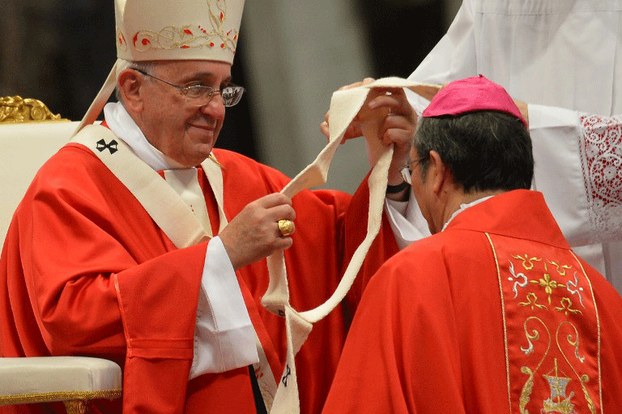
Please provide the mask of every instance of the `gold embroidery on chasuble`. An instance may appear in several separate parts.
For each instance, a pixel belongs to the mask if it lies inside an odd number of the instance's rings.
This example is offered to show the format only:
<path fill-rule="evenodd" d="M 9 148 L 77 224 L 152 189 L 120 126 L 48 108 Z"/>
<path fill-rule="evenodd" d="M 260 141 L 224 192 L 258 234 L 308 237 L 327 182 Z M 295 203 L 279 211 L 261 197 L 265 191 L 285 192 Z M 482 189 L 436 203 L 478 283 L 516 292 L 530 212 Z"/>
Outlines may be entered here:
<path fill-rule="evenodd" d="M 600 326 L 595 302 L 589 278 L 573 253 L 534 242 L 487 234 L 496 261 L 503 316 L 506 362 L 506 374 L 511 412 L 525 414 L 552 413 L 567 414 L 600 412 L 601 402 L 600 359 Z"/>

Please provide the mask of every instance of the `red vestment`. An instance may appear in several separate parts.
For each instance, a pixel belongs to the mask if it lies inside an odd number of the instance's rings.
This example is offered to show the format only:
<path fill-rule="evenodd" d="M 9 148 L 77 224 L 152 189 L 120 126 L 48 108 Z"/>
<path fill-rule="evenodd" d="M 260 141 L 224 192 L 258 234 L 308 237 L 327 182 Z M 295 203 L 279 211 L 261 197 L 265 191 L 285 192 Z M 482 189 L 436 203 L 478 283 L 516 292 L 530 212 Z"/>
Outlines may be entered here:
<path fill-rule="evenodd" d="M 123 412 L 184 412 L 241 413 L 254 412 L 253 395 L 247 367 L 220 374 L 203 375 L 188 383 L 188 374 L 193 354 L 193 340 L 197 303 L 206 247 L 205 243 L 178 250 L 130 193 L 93 153 L 78 144 L 68 144 L 42 167 L 17 210 L 7 235 L 0 263 L 0 324 L 2 331 L 0 354 L 4 356 L 85 355 L 109 358 L 121 364 L 124 370 Z M 365 223 L 367 200 L 351 204 L 351 195 L 333 191 L 303 191 L 292 200 L 297 215 L 294 245 L 284 253 L 289 275 L 291 304 L 297 309 L 306 310 L 325 302 L 337 285 L 346 255 L 344 221 Z M 337 309 L 316 325 L 296 358 L 303 413 L 319 412 L 328 391 L 345 336 L 342 309 Z M 222 166 L 224 185 L 224 210 L 229 220 L 251 201 L 282 189 L 289 179 L 279 172 L 240 155 L 222 150 L 215 150 L 216 157 Z M 286 342 L 284 320 L 262 308 L 260 300 L 268 285 L 267 263 L 263 260 L 236 271 L 248 311 L 276 378 L 282 373 Z M 213 229 L 218 229 L 215 199 L 204 177 L 202 184 Z M 93 412 L 122 412 L 119 401 L 97 401 Z M 44 406 L 23 406 L 33 412 L 43 412 Z M 12 407 L 1 407 L 0 412 L 14 412 Z"/>
<path fill-rule="evenodd" d="M 365 291 L 351 328 L 324 411 L 330 413 L 475 413 L 481 414 L 554 412 L 559 413 L 618 413 L 622 404 L 622 298 L 600 274 L 572 253 L 539 192 L 518 190 L 499 195 L 466 209 L 455 217 L 444 231 L 415 243 L 388 260 L 372 278 Z"/>

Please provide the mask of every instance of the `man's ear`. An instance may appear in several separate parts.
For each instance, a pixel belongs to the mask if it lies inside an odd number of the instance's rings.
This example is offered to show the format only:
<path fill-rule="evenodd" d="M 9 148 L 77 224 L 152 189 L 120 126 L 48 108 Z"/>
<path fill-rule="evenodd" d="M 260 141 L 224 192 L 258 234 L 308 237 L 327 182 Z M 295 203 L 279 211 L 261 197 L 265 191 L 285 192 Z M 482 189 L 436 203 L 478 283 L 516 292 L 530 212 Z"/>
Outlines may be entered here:
<path fill-rule="evenodd" d="M 453 178 L 450 171 L 441 158 L 439 153 L 433 150 L 429 151 L 428 171 L 427 173 L 431 182 L 433 192 L 438 195 L 453 181 Z"/>
<path fill-rule="evenodd" d="M 141 112 L 143 108 L 143 97 L 141 93 L 141 88 L 143 84 L 143 77 L 136 71 L 132 69 L 126 69 L 121 72 L 118 79 L 117 86 L 125 107 L 132 112 Z"/>

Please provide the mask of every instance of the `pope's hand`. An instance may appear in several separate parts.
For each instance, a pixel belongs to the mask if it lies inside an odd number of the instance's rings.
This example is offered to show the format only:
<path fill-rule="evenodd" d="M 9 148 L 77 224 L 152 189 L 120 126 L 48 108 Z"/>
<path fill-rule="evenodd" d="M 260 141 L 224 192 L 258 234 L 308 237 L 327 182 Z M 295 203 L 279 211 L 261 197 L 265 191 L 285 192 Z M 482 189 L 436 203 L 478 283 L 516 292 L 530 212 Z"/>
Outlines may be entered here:
<path fill-rule="evenodd" d="M 362 136 L 370 131 L 372 136 L 366 136 L 367 140 L 379 140 L 384 146 L 394 144 L 394 153 L 389 172 L 389 185 L 396 185 L 402 182 L 401 171 L 407 161 L 417 125 L 417 115 L 413 108 L 408 101 L 403 88 L 374 88 L 369 94 L 363 106 L 346 130 L 342 143 L 349 139 Z M 330 112 L 326 112 L 324 122 L 319 126 L 324 136 L 329 137 Z M 344 86 L 340 90 L 367 85 L 375 80 L 371 78 L 366 78 L 362 81 Z M 373 123 L 373 128 L 368 127 Z"/>
<path fill-rule="evenodd" d="M 400 88 L 375 88 L 369 95 L 366 104 L 363 109 L 359 112 L 359 116 L 364 120 L 366 116 L 378 116 L 380 113 L 384 115 L 384 122 L 380 137 L 385 145 L 394 144 L 400 145 L 405 144 L 410 145 L 414 136 L 417 122 L 417 116 L 413 108 L 407 100 L 404 90 Z"/>
<path fill-rule="evenodd" d="M 295 212 L 291 204 L 291 198 L 279 193 L 274 193 L 263 197 L 247 205 L 219 234 L 233 267 L 237 269 L 264 258 L 279 250 L 288 249 L 293 243 L 291 233 L 287 236 L 283 236 L 279 230 L 278 221 L 282 219 L 295 220 Z"/>
<path fill-rule="evenodd" d="M 363 135 L 361 129 L 358 114 L 352 121 L 346 130 L 342 142 L 343 143 L 348 139 L 361 137 Z M 373 82 L 375 80 L 372 78 L 365 78 L 364 80 L 340 87 L 339 90 L 351 89 L 357 87 Z M 327 139 L 330 137 L 329 130 L 329 112 L 326 112 L 324 120 L 320 125 L 320 129 Z"/>
<path fill-rule="evenodd" d="M 528 129 L 529 121 L 529 116 L 528 105 L 526 102 L 519 100 L 515 99 L 514 101 L 518 108 L 525 121 L 527 123 L 527 127 Z"/>
<path fill-rule="evenodd" d="M 374 88 L 369 94 L 366 102 L 358 115 L 362 130 L 366 133 L 366 122 L 376 126 L 370 130 L 375 136 L 366 136 L 367 140 L 378 139 L 386 146 L 393 144 L 395 149 L 389 170 L 388 184 L 396 185 L 402 182 L 401 170 L 406 164 L 415 134 L 417 122 L 417 116 L 415 111 L 408 101 L 403 88 Z"/>

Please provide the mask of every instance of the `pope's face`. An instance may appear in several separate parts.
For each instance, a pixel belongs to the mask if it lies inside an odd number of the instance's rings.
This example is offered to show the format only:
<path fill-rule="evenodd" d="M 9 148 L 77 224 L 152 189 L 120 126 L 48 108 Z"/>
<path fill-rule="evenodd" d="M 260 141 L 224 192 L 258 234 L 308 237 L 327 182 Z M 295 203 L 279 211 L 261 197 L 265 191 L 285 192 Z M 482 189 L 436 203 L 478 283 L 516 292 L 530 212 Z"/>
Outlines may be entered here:
<path fill-rule="evenodd" d="M 219 94 L 214 94 L 208 102 L 204 99 L 200 101 L 193 100 L 185 96 L 176 88 L 148 76 L 144 76 L 140 87 L 144 105 L 139 117 L 139 125 L 150 143 L 166 155 L 181 164 L 188 167 L 197 165 L 207 158 L 215 144 L 225 119 L 225 106 Z M 223 62 L 209 61 L 167 61 L 157 63 L 150 71 L 151 75 L 176 85 L 184 86 L 200 84 L 220 90 L 229 84 L 231 77 L 231 65 Z"/>

